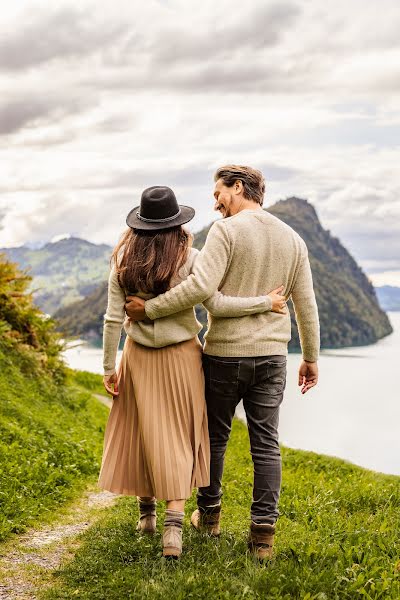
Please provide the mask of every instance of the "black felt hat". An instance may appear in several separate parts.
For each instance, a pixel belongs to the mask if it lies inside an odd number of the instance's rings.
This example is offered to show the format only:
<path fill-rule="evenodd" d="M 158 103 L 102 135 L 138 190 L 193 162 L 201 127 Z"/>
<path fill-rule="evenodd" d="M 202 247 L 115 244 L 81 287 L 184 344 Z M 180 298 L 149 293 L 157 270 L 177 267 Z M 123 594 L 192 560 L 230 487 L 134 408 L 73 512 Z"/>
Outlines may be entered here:
<path fill-rule="evenodd" d="M 140 205 L 132 209 L 129 213 L 126 219 L 127 225 L 133 229 L 144 230 L 154 230 L 171 228 L 188 222 L 195 216 L 195 210 L 191 207 L 178 204 L 174 192 L 169 187 L 163 186 L 153 186 L 143 190 Z"/>

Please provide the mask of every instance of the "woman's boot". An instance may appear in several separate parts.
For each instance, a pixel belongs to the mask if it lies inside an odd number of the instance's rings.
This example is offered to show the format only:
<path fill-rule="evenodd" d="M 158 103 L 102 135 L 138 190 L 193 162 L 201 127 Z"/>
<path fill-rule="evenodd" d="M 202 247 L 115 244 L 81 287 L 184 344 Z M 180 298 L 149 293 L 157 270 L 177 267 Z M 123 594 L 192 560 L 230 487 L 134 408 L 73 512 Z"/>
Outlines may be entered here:
<path fill-rule="evenodd" d="M 139 518 L 137 526 L 137 531 L 140 531 L 142 533 L 147 533 L 151 534 L 155 533 L 156 529 L 156 498 L 146 498 L 138 497 L 139 513 Z"/>
<path fill-rule="evenodd" d="M 167 509 L 164 523 L 163 542 L 163 556 L 167 558 L 178 559 L 182 552 L 182 533 L 184 513 L 182 512 Z"/>

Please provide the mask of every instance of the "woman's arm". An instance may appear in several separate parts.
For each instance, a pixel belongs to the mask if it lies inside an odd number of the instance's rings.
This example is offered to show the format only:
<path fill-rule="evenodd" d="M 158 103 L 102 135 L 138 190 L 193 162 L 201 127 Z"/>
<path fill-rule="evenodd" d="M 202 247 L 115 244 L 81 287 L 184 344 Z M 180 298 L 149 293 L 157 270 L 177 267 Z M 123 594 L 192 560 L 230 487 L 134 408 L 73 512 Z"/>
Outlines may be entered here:
<path fill-rule="evenodd" d="M 213 295 L 202 302 L 203 306 L 213 315 L 219 317 L 240 317 L 272 310 L 278 313 L 282 308 L 282 301 L 284 301 L 284 297 L 277 294 L 283 290 L 283 285 L 281 287 L 273 291 L 268 295 L 253 297 L 238 297 L 225 295 L 221 292 L 217 290 Z M 191 251 L 190 273 L 193 273 L 196 260 L 199 254 L 198 250 L 192 248 Z"/>
<path fill-rule="evenodd" d="M 104 316 L 103 337 L 103 359 L 104 375 L 110 375 L 116 372 L 116 357 L 121 335 L 122 326 L 125 319 L 125 294 L 119 285 L 115 266 L 113 266 L 109 275 L 108 290 L 108 299 L 107 310 Z"/>
<path fill-rule="evenodd" d="M 255 297 L 241 297 L 227 296 L 218 291 L 210 298 L 203 302 L 204 307 L 213 315 L 220 317 L 239 317 L 251 314 L 255 314 L 267 311 L 272 311 L 282 314 L 286 314 L 286 303 L 285 296 L 281 295 L 284 288 L 283 285 L 278 288 L 271 291 L 268 295 Z"/>
<path fill-rule="evenodd" d="M 269 296 L 247 297 L 226 296 L 217 290 L 212 296 L 203 302 L 204 307 L 213 315 L 219 317 L 239 317 L 263 312 L 272 310 L 272 300 Z"/>

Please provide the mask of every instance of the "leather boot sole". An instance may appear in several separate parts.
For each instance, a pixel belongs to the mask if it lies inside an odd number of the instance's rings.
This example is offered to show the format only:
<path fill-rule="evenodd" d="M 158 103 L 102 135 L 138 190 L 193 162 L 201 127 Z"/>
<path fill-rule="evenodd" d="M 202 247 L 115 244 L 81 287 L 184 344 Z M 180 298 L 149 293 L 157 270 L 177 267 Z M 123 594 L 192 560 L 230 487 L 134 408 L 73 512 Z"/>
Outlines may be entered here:
<path fill-rule="evenodd" d="M 166 558 L 173 559 L 177 559 L 181 556 L 182 552 L 180 549 L 176 548 L 165 548 L 167 549 L 163 549 L 163 556 Z"/>

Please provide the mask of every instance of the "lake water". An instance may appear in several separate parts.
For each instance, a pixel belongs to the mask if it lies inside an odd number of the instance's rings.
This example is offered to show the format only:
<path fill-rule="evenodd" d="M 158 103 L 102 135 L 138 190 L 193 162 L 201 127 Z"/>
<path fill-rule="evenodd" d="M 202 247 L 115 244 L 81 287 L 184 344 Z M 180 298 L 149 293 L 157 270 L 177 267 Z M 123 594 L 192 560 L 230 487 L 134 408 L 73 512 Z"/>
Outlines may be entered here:
<path fill-rule="evenodd" d="M 319 363 L 320 375 L 319 384 L 302 397 L 297 382 L 297 372 L 300 362 L 300 355 L 288 354 L 287 384 L 280 414 L 280 441 L 287 446 L 337 456 L 373 470 L 400 475 L 400 382 L 398 378 L 400 371 L 400 312 L 389 312 L 389 316 L 395 332 L 375 344 L 361 347 L 322 351 Z M 80 346 L 68 349 L 64 354 L 70 367 L 98 373 L 102 373 L 102 349 Z M 237 416 L 244 418 L 243 406 L 238 405 Z"/>

